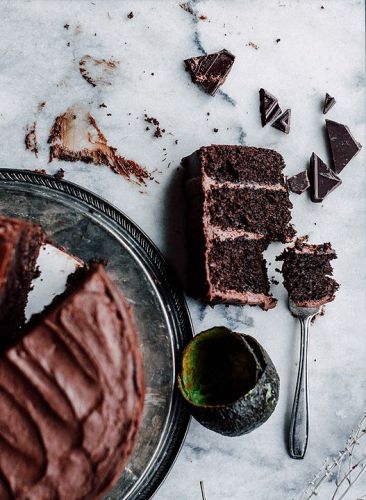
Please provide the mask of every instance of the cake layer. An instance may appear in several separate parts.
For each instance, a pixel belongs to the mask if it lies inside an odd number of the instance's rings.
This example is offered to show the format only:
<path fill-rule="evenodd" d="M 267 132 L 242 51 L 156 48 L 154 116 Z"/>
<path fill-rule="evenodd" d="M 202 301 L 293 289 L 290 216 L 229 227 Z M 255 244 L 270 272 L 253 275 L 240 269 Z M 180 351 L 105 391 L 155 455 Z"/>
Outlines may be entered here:
<path fill-rule="evenodd" d="M 332 278 L 333 271 L 331 261 L 337 257 L 329 242 L 319 245 L 310 245 L 301 240 L 297 240 L 294 246 L 286 249 L 278 259 L 284 261 L 282 271 L 284 278 L 284 285 L 288 292 L 290 299 L 299 306 L 310 307 L 318 307 L 335 299 L 335 293 L 339 287 L 338 283 Z"/>
<path fill-rule="evenodd" d="M 144 394 L 142 361 L 132 312 L 119 291 L 112 283 L 101 265 L 94 264 L 89 271 L 78 271 L 66 293 L 59 297 L 39 316 L 33 320 L 21 340 L 5 352 L 0 359 L 0 497 L 38 500 L 99 498 L 118 478 L 134 444 L 142 412 Z"/>
<path fill-rule="evenodd" d="M 269 285 L 267 273 L 262 253 L 271 241 L 290 242 L 295 232 L 290 224 L 292 203 L 289 201 L 288 190 L 283 174 L 284 162 L 280 154 L 271 150 L 243 146 L 215 145 L 202 148 L 182 160 L 186 175 L 187 219 L 187 229 L 189 257 L 188 292 L 195 297 L 199 297 L 211 303 L 220 302 L 259 305 L 265 310 L 275 306 L 276 302 L 269 294 Z"/>
<path fill-rule="evenodd" d="M 9 336 L 14 337 L 15 333 L 25 323 L 25 308 L 29 291 L 31 286 L 31 282 L 35 275 L 35 267 L 40 248 L 44 241 L 44 236 L 40 226 L 24 220 L 4 216 L 0 216 L 0 334 L 2 338 L 2 342 L 6 342 Z"/>
<path fill-rule="evenodd" d="M 266 243 L 262 240 L 248 239 L 244 237 L 239 237 L 234 239 L 218 240 L 212 240 L 208 246 L 206 257 L 207 264 L 207 273 L 209 289 L 208 294 L 208 298 L 211 303 L 216 301 L 242 304 L 259 305 L 265 309 L 267 309 L 275 306 L 276 300 L 269 295 L 269 285 L 266 267 L 266 262 L 262 254 Z"/>
<path fill-rule="evenodd" d="M 213 145 L 206 147 L 202 147 L 189 157 L 183 159 L 183 165 L 188 166 L 195 171 L 199 170 L 211 178 L 217 181 L 243 182 L 250 182 L 261 183 L 267 185 L 276 184 L 285 185 L 283 171 L 285 166 L 284 161 L 281 155 L 275 151 L 267 149 L 251 147 L 230 145 Z M 193 176 L 190 172 L 190 178 L 195 176 L 193 171 Z"/>
<path fill-rule="evenodd" d="M 294 235 L 294 230 L 289 225 L 291 218 L 290 210 L 293 206 L 289 200 L 288 191 L 278 190 L 254 189 L 247 188 L 235 189 L 217 187 L 219 188 L 212 188 L 207 194 L 207 205 L 211 224 L 224 229 L 232 228 L 245 230 L 246 232 L 258 233 L 266 237 L 272 241 L 290 241 Z"/>

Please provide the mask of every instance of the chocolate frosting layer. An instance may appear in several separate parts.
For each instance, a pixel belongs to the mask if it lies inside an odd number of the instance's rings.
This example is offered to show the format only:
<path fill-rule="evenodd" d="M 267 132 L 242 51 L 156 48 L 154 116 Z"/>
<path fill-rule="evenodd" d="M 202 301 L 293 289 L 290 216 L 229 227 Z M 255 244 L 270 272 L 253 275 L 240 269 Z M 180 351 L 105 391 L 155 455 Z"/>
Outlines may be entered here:
<path fill-rule="evenodd" d="M 118 477 L 132 449 L 142 415 L 144 394 L 142 359 L 131 309 L 108 277 L 102 265 L 96 263 L 85 275 L 77 278 L 78 283 L 62 297 L 57 299 L 33 324 L 18 344 L 6 351 L 0 359 L 0 498 L 36 500 L 63 499 L 90 499 L 98 497 L 109 488 Z"/>

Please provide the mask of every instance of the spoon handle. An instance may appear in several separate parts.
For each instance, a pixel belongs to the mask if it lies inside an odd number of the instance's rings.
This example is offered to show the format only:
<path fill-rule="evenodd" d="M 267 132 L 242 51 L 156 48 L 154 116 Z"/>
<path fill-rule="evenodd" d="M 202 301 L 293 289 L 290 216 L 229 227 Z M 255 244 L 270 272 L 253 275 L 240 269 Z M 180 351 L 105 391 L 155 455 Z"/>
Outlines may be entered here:
<path fill-rule="evenodd" d="M 299 318 L 301 327 L 300 357 L 298 374 L 294 400 L 291 418 L 289 440 L 289 452 L 291 457 L 295 459 L 303 459 L 307 448 L 309 431 L 309 406 L 308 383 L 308 354 L 309 332 L 309 325 L 311 318 L 311 317 Z"/>

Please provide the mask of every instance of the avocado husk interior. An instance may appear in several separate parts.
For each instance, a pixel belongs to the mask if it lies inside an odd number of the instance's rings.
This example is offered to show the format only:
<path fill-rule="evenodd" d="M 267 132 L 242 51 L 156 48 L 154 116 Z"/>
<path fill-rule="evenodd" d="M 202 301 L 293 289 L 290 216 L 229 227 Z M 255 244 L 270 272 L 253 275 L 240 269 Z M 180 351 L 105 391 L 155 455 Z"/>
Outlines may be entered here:
<path fill-rule="evenodd" d="M 250 392 L 255 386 L 262 372 L 262 367 L 253 350 L 244 337 L 223 327 L 216 327 L 197 335 L 188 345 L 183 353 L 182 368 L 178 382 L 185 398 L 195 406 L 221 406 L 234 402 Z"/>

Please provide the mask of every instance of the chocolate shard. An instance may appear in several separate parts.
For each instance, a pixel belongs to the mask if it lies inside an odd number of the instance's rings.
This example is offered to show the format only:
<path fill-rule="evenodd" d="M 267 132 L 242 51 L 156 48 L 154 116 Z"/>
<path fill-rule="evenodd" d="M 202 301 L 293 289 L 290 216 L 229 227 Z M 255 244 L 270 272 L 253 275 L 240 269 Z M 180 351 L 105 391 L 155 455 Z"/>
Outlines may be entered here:
<path fill-rule="evenodd" d="M 359 152 L 362 147 L 355 139 L 347 126 L 331 120 L 326 120 L 326 126 L 333 162 L 333 171 L 338 174 L 339 174 L 355 155 Z"/>
<path fill-rule="evenodd" d="M 342 183 L 341 179 L 337 175 L 314 153 L 313 153 L 310 160 L 310 174 L 311 196 L 311 200 L 314 202 L 322 202 L 325 198 L 328 195 Z"/>
<path fill-rule="evenodd" d="M 193 57 L 184 61 L 186 71 L 190 73 L 192 82 L 201 86 L 204 91 L 213 96 L 214 96 L 220 87 L 225 81 L 230 71 L 235 59 L 234 55 L 225 49 L 219 51 L 219 52 L 197 57 Z"/>
<path fill-rule="evenodd" d="M 336 102 L 335 98 L 326 93 L 323 108 L 323 114 L 326 114 L 336 103 Z"/>
<path fill-rule="evenodd" d="M 289 134 L 290 130 L 291 114 L 291 109 L 287 109 L 286 111 L 273 122 L 271 126 L 287 134 Z"/>
<path fill-rule="evenodd" d="M 277 98 L 264 89 L 262 87 L 259 91 L 260 99 L 260 104 L 261 122 L 263 127 L 268 123 L 279 116 L 282 111 L 278 103 Z"/>
<path fill-rule="evenodd" d="M 287 179 L 287 181 L 290 191 L 297 194 L 300 194 L 307 190 L 310 186 L 310 182 L 309 180 L 307 171 L 305 170 Z"/>

